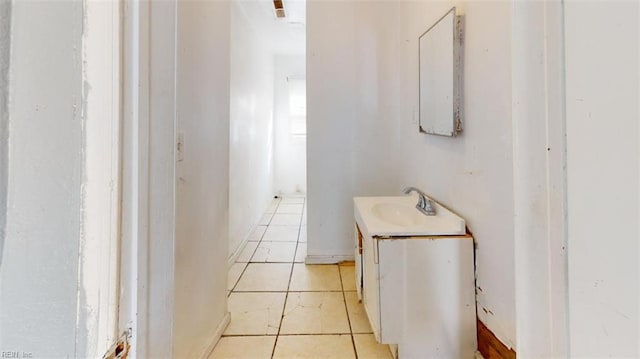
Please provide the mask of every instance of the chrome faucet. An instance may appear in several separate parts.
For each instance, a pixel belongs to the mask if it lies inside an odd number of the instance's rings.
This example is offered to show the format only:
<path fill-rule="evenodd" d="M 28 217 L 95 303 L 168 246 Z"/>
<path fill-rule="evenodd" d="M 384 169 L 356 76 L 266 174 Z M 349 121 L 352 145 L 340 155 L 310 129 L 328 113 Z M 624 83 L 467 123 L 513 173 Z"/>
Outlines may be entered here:
<path fill-rule="evenodd" d="M 419 197 L 418 203 L 416 207 L 420 212 L 428 216 L 432 216 L 436 215 L 436 211 L 432 201 L 426 198 L 424 193 L 418 189 L 414 187 L 408 187 L 403 190 L 403 194 L 408 194 L 413 191 L 417 193 Z"/>

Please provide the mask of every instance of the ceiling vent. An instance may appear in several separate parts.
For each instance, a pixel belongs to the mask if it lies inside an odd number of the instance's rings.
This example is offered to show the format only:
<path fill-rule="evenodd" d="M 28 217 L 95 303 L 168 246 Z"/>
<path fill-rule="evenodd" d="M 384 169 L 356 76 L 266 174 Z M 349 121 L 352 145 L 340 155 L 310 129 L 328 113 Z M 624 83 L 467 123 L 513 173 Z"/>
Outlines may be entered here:
<path fill-rule="evenodd" d="M 285 18 L 286 16 L 284 7 L 283 0 L 273 0 L 273 4 L 274 4 L 276 18 Z"/>

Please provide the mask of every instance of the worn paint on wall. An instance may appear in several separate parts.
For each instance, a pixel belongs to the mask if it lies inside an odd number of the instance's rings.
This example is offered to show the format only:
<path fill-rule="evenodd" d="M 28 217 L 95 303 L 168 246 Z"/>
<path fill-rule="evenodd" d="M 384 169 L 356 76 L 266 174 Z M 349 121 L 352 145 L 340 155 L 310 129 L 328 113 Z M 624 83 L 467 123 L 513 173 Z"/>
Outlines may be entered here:
<path fill-rule="evenodd" d="M 77 330 L 78 262 L 81 221 L 82 147 L 82 58 L 81 49 L 83 13 L 82 2 L 12 2 L 11 66 L 10 70 L 11 94 L 8 152 L 7 199 L 7 222 L 2 264 L 2 280 L 0 284 L 0 342 L 3 346 L 2 350 L 19 350 L 32 353 L 34 357 L 65 357 L 86 356 L 76 351 L 77 340 L 85 335 Z"/>
<path fill-rule="evenodd" d="M 83 147 L 82 226 L 79 262 L 78 327 L 81 334 L 77 341 L 77 352 L 89 357 L 101 357 L 120 333 L 116 333 L 117 305 L 118 258 L 117 251 L 119 238 L 120 148 L 120 43 L 119 39 L 120 11 L 119 2 L 87 1 L 84 5 L 84 19 L 82 44 L 83 64 L 83 106 L 82 110 L 84 139 Z"/>

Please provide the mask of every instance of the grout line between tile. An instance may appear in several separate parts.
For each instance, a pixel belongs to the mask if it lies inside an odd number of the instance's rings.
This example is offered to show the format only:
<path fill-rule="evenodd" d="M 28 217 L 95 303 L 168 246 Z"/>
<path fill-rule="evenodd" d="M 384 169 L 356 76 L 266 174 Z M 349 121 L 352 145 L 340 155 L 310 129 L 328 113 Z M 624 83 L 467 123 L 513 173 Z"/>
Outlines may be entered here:
<path fill-rule="evenodd" d="M 287 304 L 289 291 L 293 272 L 295 265 L 295 255 L 297 251 L 298 247 L 298 243 L 296 240 L 296 246 L 294 252 L 294 257 L 291 262 L 292 264 L 288 283 L 287 287 L 287 291 L 285 297 L 284 305 L 282 309 L 282 314 L 280 320 L 279 327 L 278 325 L 278 330 L 272 351 L 271 358 L 273 359 L 277 345 L 278 339 L 280 335 L 282 325 L 284 318 L 285 309 Z M 298 239 L 300 234 L 300 228 L 302 220 L 302 215 L 298 227 Z M 304 207 L 304 203 L 306 199 L 303 202 L 303 209 Z"/>
<path fill-rule="evenodd" d="M 230 297 L 231 293 L 233 293 L 238 284 L 245 272 L 251 262 L 251 260 L 257 249 L 262 241 L 262 237 L 263 239 L 265 232 L 266 234 L 266 228 L 265 230 L 260 237 L 260 239 L 256 248 L 250 257 L 248 262 L 238 262 L 237 259 L 235 263 L 246 263 L 240 275 L 231 289 L 228 294 L 227 297 L 228 298 Z M 276 207 L 276 211 L 279 206 L 281 202 L 281 199 L 278 200 L 278 204 Z M 260 224 L 253 226 L 254 231 L 256 227 L 260 225 Z M 248 243 L 248 240 L 246 245 L 245 243 L 245 248 Z M 268 230 L 268 225 L 266 225 L 266 226 Z"/>
<path fill-rule="evenodd" d="M 220 337 L 274 337 L 277 335 L 273 334 L 230 334 L 224 334 Z"/>
<path fill-rule="evenodd" d="M 243 269 L 240 275 L 233 286 L 229 291 L 229 293 L 227 297 L 229 297 L 234 291 L 245 272 L 248 267 L 249 263 L 244 263 L 245 264 Z M 244 262 L 237 262 L 236 260 L 236 263 L 242 263 Z"/>
<path fill-rule="evenodd" d="M 349 332 L 355 357 L 357 359 L 358 355 L 355 343 L 354 334 L 349 315 L 349 310 L 346 301 L 346 292 L 342 277 L 341 266 L 338 266 L 341 286 L 341 290 L 325 290 L 319 291 L 311 290 L 291 291 L 290 288 L 294 268 L 296 264 L 304 264 L 304 262 L 300 263 L 295 263 L 295 256 L 301 244 L 307 242 L 300 242 L 300 236 L 302 228 L 302 215 L 298 226 L 298 236 L 296 241 L 264 241 L 264 235 L 270 226 L 271 220 L 282 203 L 282 197 L 280 197 L 277 205 L 269 220 L 269 224 L 265 225 L 267 228 L 259 239 L 258 244 L 252 254 L 248 262 L 235 262 L 245 264 L 242 272 L 233 287 L 229 292 L 229 296 L 232 293 L 285 293 L 285 299 L 279 324 L 277 333 L 269 335 L 245 334 L 239 334 L 223 335 L 223 337 L 275 337 L 271 355 L 272 359 L 275 353 L 279 336 L 320 336 L 347 335 L 347 333 L 323 333 L 311 334 L 307 333 L 291 334 L 281 334 L 281 329 L 284 318 L 285 309 L 287 302 L 289 293 L 314 292 L 327 292 L 342 293 L 343 301 L 349 325 Z M 285 264 L 292 264 L 286 291 L 236 291 L 237 286 L 248 267 L 252 263 Z M 258 248 L 263 241 L 268 242 L 296 243 L 293 261 L 281 262 L 251 262 Z M 302 202 L 303 208 L 303 214 L 307 204 L 305 197 Z"/>
<path fill-rule="evenodd" d="M 354 335 L 353 330 L 350 319 L 348 306 L 347 306 L 343 280 L 341 271 L 340 266 L 338 266 L 339 270 L 339 275 L 341 284 L 343 300 L 343 303 L 345 307 L 345 311 L 347 316 L 347 320 L 349 324 L 349 329 L 353 348 L 355 357 L 355 359 L 358 359 L 358 355 L 355 343 Z"/>
<path fill-rule="evenodd" d="M 296 241 L 296 248 L 293 253 L 293 258 L 291 261 L 291 272 L 289 272 L 289 282 L 287 285 L 287 293 L 284 297 L 284 305 L 282 308 L 282 315 L 280 318 L 280 324 L 278 327 L 278 334 L 276 335 L 276 339 L 273 345 L 273 350 L 271 353 L 271 359 L 272 359 L 276 352 L 276 348 L 278 345 L 278 339 L 280 336 L 280 331 L 282 328 L 282 323 L 284 320 L 284 311 L 287 306 L 287 302 L 289 299 L 289 290 L 291 287 L 291 279 L 293 276 L 293 270 L 296 265 L 296 254 L 298 251 L 298 241 Z M 298 222 L 298 240 L 300 237 L 300 228 L 302 225 L 302 216 L 300 216 L 300 222 Z M 304 204 L 306 201 L 306 197 L 302 202 L 302 207 L 304 211 Z"/>

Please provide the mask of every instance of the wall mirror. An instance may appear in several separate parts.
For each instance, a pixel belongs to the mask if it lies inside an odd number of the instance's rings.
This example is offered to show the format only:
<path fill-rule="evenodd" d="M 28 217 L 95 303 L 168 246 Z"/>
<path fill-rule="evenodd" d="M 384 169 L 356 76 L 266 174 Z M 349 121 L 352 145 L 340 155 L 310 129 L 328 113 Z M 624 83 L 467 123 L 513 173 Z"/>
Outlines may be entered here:
<path fill-rule="evenodd" d="M 445 136 L 456 136 L 462 129 L 462 45 L 463 25 L 462 16 L 457 16 L 455 7 L 449 11 L 419 37 L 419 126 L 420 132 Z"/>

